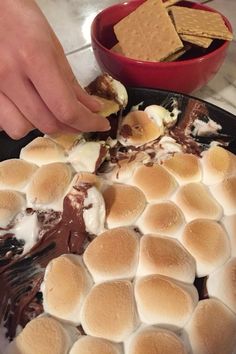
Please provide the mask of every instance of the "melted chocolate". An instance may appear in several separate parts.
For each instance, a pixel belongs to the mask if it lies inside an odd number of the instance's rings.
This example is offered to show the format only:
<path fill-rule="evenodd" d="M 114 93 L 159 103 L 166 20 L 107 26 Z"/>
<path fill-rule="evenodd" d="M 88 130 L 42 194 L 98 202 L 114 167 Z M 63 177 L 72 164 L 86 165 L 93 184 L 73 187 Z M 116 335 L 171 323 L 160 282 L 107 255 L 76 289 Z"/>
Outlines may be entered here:
<path fill-rule="evenodd" d="M 190 98 L 189 100 L 183 116 L 181 120 L 170 130 L 170 136 L 174 138 L 177 142 L 182 145 L 183 150 L 187 153 L 191 153 L 199 156 L 203 150 L 203 147 L 199 144 L 196 141 L 190 134 L 191 132 L 191 127 L 194 121 L 199 118 L 207 116 L 209 112 L 204 102 L 199 102 L 194 99 Z"/>
<path fill-rule="evenodd" d="M 90 187 L 89 183 L 74 187 L 72 192 L 64 198 L 63 212 L 59 222 L 52 224 L 51 228 L 46 230 L 30 252 L 17 259 L 12 259 L 10 263 L 4 266 L 0 270 L 0 321 L 7 329 L 7 334 L 10 339 L 15 337 L 17 325 L 25 326 L 27 322 L 38 315 L 43 311 L 42 304 L 42 298 L 40 295 L 40 288 L 43 278 L 45 269 L 48 263 L 54 258 L 66 253 L 82 254 L 84 250 L 84 245 L 87 240 L 87 235 L 83 218 L 84 200 L 87 195 L 87 191 Z M 42 214 L 41 218 L 50 220 L 50 213 L 46 216 Z"/>
<path fill-rule="evenodd" d="M 120 104 L 118 100 L 117 102 L 117 94 L 112 87 L 110 82 L 110 78 L 108 74 L 105 73 L 105 74 L 99 76 L 93 81 L 85 88 L 88 93 L 94 95 L 108 99 L 114 100 L 115 101 L 119 104 Z"/>

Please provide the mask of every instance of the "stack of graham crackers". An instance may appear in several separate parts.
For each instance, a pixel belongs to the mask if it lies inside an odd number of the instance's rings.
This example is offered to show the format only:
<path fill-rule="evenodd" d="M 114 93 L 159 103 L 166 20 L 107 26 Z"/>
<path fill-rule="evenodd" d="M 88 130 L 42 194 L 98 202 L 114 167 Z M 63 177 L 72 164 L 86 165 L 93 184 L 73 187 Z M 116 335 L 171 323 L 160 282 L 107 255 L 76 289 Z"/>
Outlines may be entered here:
<path fill-rule="evenodd" d="M 173 61 L 177 59 L 181 56 L 194 45 L 204 48 L 208 48 L 214 39 L 228 40 L 232 40 L 233 36 L 227 27 L 221 15 L 218 13 L 179 6 L 171 6 L 180 0 L 168 0 L 163 3 L 162 0 L 146 0 L 142 5 L 114 26 L 114 31 L 116 35 L 118 42 L 111 50 L 137 60 L 158 62 L 163 61 Z"/>

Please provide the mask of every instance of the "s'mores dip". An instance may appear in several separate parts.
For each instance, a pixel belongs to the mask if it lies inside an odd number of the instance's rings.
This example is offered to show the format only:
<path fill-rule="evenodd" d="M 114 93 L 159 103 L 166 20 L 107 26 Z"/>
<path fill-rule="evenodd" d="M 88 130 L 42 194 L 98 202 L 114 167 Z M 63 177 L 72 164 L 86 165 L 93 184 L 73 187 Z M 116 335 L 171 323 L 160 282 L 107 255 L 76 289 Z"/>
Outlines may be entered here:
<path fill-rule="evenodd" d="M 125 88 L 105 73 L 88 86 L 87 91 L 105 100 L 103 114 L 110 118 L 112 129 L 108 133 L 80 134 L 58 134 L 36 138 L 22 149 L 18 158 L 0 162 L 0 354 L 189 354 L 235 354 L 236 342 L 236 239 L 236 156 L 226 148 L 229 141 L 220 127 L 210 115 L 205 103 L 189 98 L 185 105 L 177 96 L 168 96 L 162 103 L 141 101 L 127 107 L 128 96 Z"/>

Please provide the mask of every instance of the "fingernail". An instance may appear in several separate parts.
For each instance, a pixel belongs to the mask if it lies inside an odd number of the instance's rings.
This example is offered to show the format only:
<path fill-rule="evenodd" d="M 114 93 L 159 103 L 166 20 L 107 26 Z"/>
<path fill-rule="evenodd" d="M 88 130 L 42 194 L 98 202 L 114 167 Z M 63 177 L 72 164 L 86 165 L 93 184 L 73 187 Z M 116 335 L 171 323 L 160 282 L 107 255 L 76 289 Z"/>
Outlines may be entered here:
<path fill-rule="evenodd" d="M 107 131 L 111 129 L 110 122 L 106 119 L 103 118 L 103 123 L 102 127 L 101 127 L 103 131 Z"/>

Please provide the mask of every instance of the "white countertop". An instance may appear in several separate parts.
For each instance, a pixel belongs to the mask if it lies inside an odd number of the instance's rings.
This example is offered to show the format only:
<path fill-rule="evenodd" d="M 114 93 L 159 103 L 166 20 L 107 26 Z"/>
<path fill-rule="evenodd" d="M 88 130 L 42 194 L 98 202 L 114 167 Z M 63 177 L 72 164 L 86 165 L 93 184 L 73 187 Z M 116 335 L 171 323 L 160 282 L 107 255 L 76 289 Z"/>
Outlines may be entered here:
<path fill-rule="evenodd" d="M 124 0 L 51 0 L 36 0 L 48 19 L 60 40 L 62 44 L 76 76 L 82 85 L 86 85 L 97 76 L 100 71 L 93 54 L 90 43 L 90 26 L 93 19 L 98 12 L 110 5 L 119 2 L 123 2 Z M 218 10 L 227 17 L 230 21 L 234 30 L 235 38 L 230 44 L 226 58 L 220 70 L 214 78 L 203 88 L 193 93 L 192 95 L 203 99 L 223 108 L 236 115 L 236 15 L 236 0 L 198 0 L 198 2 L 205 3 L 209 6 Z"/>

